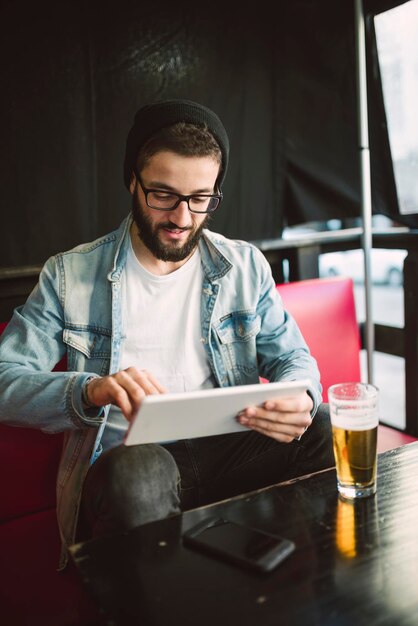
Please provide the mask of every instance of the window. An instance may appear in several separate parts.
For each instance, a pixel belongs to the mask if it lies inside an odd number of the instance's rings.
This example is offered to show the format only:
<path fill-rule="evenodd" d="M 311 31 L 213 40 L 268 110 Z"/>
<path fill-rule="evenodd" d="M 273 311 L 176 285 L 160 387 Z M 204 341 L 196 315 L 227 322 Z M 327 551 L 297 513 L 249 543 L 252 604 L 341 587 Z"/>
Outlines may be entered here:
<path fill-rule="evenodd" d="M 383 87 L 383 91 L 395 177 L 401 214 L 418 213 L 418 43 L 418 0 L 410 1 L 375 17 L 377 44 Z"/>

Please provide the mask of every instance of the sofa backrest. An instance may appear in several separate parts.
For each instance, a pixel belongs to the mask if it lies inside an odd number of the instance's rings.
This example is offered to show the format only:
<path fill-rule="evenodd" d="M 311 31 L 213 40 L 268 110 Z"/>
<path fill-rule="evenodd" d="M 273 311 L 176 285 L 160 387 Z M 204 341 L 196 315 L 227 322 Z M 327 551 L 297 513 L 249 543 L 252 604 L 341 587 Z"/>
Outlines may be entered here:
<path fill-rule="evenodd" d="M 361 342 L 355 307 L 353 283 L 352 278 L 338 277 L 303 280 L 290 283 L 280 284 L 276 286 L 282 298 L 285 307 L 293 316 L 297 322 L 313 356 L 316 358 L 321 375 L 324 402 L 328 399 L 327 391 L 330 385 L 340 382 L 355 381 L 361 381 L 360 356 Z"/>

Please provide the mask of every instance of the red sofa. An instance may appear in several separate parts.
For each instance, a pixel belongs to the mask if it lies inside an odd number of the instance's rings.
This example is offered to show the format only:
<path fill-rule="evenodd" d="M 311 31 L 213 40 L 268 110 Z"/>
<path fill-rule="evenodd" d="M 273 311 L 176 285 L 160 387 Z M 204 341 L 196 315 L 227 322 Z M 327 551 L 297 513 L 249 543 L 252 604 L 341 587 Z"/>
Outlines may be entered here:
<path fill-rule="evenodd" d="M 57 571 L 60 549 L 60 541 L 55 512 L 56 495 L 55 490 L 56 477 L 63 440 L 63 434 L 48 435 L 33 429 L 0 425 L 0 621 L 8 626 L 86 626 L 100 623 L 96 608 L 82 587 L 77 572 L 72 564 L 63 572 Z M 6 325 L 0 324 L 0 335 Z"/>
<path fill-rule="evenodd" d="M 314 357 L 316 358 L 321 375 L 324 402 L 328 401 L 327 390 L 332 384 L 347 381 L 361 381 L 360 358 L 361 340 L 356 316 L 353 285 L 351 278 L 337 278 L 314 279 L 276 285 L 285 307 L 295 318 L 305 338 Z"/>
<path fill-rule="evenodd" d="M 0 428 L 0 543 L 1 549 L 0 580 L 1 618 L 3 623 L 11 626 L 30 625 L 48 626 L 91 625 L 97 623 L 98 617 L 92 604 L 86 595 L 72 566 L 62 573 L 56 571 L 59 553 L 59 538 L 55 514 L 55 480 L 62 443 L 62 435 L 48 435 L 31 429 L 2 426 Z M 335 382 L 360 379 L 360 364 L 359 360 L 360 340 L 355 313 L 352 283 L 350 279 L 331 278 L 301 281 L 277 286 L 285 305 L 294 315 L 319 365 L 325 391 L 329 385 Z"/>

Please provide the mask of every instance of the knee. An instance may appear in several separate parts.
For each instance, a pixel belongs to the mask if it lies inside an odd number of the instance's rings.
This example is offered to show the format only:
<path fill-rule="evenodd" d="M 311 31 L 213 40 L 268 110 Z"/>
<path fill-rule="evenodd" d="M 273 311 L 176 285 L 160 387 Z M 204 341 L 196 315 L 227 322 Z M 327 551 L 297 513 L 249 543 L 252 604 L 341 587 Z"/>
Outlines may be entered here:
<path fill-rule="evenodd" d="M 133 446 L 118 446 L 102 454 L 89 471 L 100 475 L 99 481 L 106 492 L 117 500 L 129 497 L 133 494 L 138 498 L 144 497 L 146 499 L 152 491 L 154 498 L 158 492 L 162 493 L 177 487 L 179 476 L 177 465 L 169 452 L 160 446 L 152 444 Z"/>
<path fill-rule="evenodd" d="M 105 452 L 99 457 L 88 471 L 82 491 L 80 532 L 86 536 L 100 536 L 116 531 L 129 529 L 176 513 L 180 511 L 178 491 L 179 474 L 175 461 L 168 451 L 158 445 L 150 444 L 137 446 L 126 446 L 122 445 Z"/>

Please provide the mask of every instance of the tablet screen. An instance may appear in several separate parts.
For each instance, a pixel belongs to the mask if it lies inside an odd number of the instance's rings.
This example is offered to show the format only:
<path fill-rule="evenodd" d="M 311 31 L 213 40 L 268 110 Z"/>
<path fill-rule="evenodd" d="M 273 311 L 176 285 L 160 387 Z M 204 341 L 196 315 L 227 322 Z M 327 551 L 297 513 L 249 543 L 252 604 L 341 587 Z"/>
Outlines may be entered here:
<path fill-rule="evenodd" d="M 197 391 L 145 396 L 138 413 L 131 422 L 124 441 L 125 445 L 135 445 L 143 443 L 156 443 L 249 430 L 246 426 L 239 424 L 236 419 L 237 414 L 247 407 L 259 405 L 265 401 L 280 396 L 295 396 L 303 393 L 313 385 L 307 380 L 291 381 L 217 388 Z"/>

